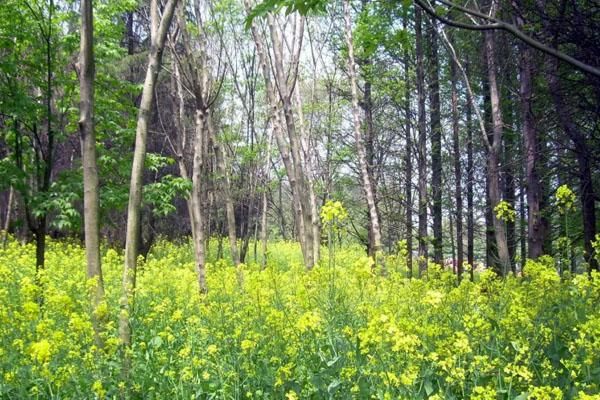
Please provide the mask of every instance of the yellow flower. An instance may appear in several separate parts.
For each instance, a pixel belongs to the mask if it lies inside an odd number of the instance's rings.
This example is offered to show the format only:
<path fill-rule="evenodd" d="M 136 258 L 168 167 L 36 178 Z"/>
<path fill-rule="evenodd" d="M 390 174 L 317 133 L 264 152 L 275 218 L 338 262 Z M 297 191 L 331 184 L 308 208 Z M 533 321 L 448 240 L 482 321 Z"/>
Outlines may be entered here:
<path fill-rule="evenodd" d="M 256 346 L 256 343 L 254 341 L 246 339 L 244 339 L 243 341 L 242 339 L 241 345 L 240 343 L 241 348 L 244 352 L 248 351 L 252 349 Z"/>
<path fill-rule="evenodd" d="M 96 395 L 97 397 L 101 399 L 105 397 L 106 393 L 106 391 L 103 387 L 103 385 L 101 381 L 100 380 L 96 380 L 93 384 L 92 386 L 92 390 Z"/>
<path fill-rule="evenodd" d="M 287 400 L 298 400 L 298 396 L 296 392 L 294 391 L 290 391 L 286 393 L 285 398 Z"/>
<path fill-rule="evenodd" d="M 32 360 L 36 361 L 41 364 L 49 362 L 51 355 L 52 355 L 51 350 L 51 346 L 48 340 L 42 339 L 41 341 L 33 343 L 30 347 L 30 350 L 29 350 Z"/>
<path fill-rule="evenodd" d="M 212 344 L 208 346 L 206 350 L 209 355 L 213 355 L 217 353 L 218 351 L 218 347 L 216 345 Z"/>

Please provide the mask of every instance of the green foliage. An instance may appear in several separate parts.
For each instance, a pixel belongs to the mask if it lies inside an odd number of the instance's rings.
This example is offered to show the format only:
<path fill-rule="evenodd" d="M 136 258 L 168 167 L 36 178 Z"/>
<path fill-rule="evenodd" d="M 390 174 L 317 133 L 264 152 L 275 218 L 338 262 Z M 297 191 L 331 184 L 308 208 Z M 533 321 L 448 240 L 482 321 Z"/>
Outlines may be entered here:
<path fill-rule="evenodd" d="M 264 0 L 253 8 L 248 15 L 245 22 L 245 28 L 249 29 L 254 19 L 257 18 L 266 16 L 269 12 L 277 12 L 283 9 L 287 15 L 296 12 L 302 15 L 307 15 L 313 13 L 324 13 L 329 3 L 329 0 Z"/>
<path fill-rule="evenodd" d="M 170 175 L 165 175 L 160 181 L 145 185 L 144 188 L 144 203 L 152 206 L 153 212 L 158 216 L 165 216 L 175 211 L 176 209 L 172 201 L 177 197 L 188 197 L 192 187 L 191 180 Z"/>

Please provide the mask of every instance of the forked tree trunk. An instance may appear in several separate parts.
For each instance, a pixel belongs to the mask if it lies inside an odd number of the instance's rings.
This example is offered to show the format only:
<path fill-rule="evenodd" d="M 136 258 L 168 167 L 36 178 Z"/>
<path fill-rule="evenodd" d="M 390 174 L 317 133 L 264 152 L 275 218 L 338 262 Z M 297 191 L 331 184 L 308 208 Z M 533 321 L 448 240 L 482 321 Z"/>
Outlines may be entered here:
<path fill-rule="evenodd" d="M 292 81 L 296 81 L 300 50 L 302 42 L 304 21 L 303 17 L 299 17 L 301 22 L 296 21 L 297 25 L 294 34 L 297 38 L 298 42 L 290 63 L 290 76 L 286 76 L 283 65 L 282 42 L 279 32 L 276 27 L 273 15 L 269 14 L 267 18 L 273 46 L 273 60 L 275 81 L 282 107 L 282 111 L 290 145 L 290 152 L 301 204 L 301 215 L 302 223 L 300 232 L 304 243 L 304 256 L 306 268 L 311 269 L 316 262 L 315 258 L 314 243 L 315 245 L 311 202 L 306 172 L 301 153 L 301 145 L 298 135 L 294 118 L 292 102 L 291 98 L 294 90 L 294 82 L 290 87 L 286 81 L 291 77 Z"/>
<path fill-rule="evenodd" d="M 310 207 L 301 162 L 299 145 L 296 135 L 290 98 L 291 94 L 285 83 L 279 37 L 275 30 L 271 15 L 271 37 L 275 42 L 273 47 L 278 50 L 274 53 L 275 68 L 274 73 L 276 77 L 279 93 L 277 97 L 275 86 L 271 77 L 270 63 L 263 37 L 259 32 L 255 20 L 251 26 L 251 30 L 259 59 L 261 71 L 265 82 L 267 98 L 271 109 L 271 124 L 278 148 L 286 171 L 292 194 L 292 205 L 294 220 L 305 263 L 307 269 L 311 269 L 315 262 L 313 249 L 314 243 Z M 283 133 L 283 121 L 285 121 L 290 141 L 288 146 Z M 251 6 L 249 0 L 244 0 L 246 13 L 250 13 Z M 297 65 L 292 65 L 292 73 L 297 73 Z M 299 53 L 294 55 L 293 63 L 298 61 Z M 283 111 L 279 105 L 280 99 L 283 103 Z"/>
<path fill-rule="evenodd" d="M 367 167 L 366 152 L 361 132 L 360 111 L 358 96 L 355 67 L 355 62 L 353 46 L 351 18 L 349 0 L 343 0 L 344 11 L 345 31 L 346 42 L 348 49 L 348 71 L 350 79 L 353 121 L 355 141 L 363 189 L 367 202 L 370 224 L 372 228 L 372 235 L 374 258 L 381 249 L 381 235 L 378 217 L 372 184 Z"/>
<path fill-rule="evenodd" d="M 81 0 L 81 34 L 79 72 L 80 84 L 80 109 L 79 128 L 81 139 L 83 174 L 84 198 L 84 231 L 87 266 L 87 279 L 92 279 L 94 283 L 92 296 L 91 309 L 92 321 L 96 343 L 102 347 L 101 330 L 101 323 L 98 319 L 95 311 L 104 298 L 104 291 L 100 252 L 99 217 L 99 182 L 96 149 L 96 138 L 94 126 L 94 84 L 95 70 L 93 40 L 93 13 L 92 0 Z"/>

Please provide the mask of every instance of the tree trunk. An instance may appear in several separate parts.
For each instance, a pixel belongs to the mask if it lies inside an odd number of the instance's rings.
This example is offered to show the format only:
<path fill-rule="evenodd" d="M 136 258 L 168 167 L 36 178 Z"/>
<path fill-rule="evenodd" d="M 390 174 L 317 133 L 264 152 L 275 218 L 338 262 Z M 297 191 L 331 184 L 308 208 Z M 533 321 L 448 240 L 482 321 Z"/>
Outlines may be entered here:
<path fill-rule="evenodd" d="M 472 106 L 473 100 L 469 91 L 468 96 L 466 115 L 467 145 L 467 261 L 470 266 L 470 275 L 472 282 L 474 279 L 474 271 L 475 267 L 474 256 L 474 206 L 473 202 L 474 192 L 474 171 L 473 148 Z M 469 65 L 467 62 L 466 67 L 466 75 L 469 76 Z"/>
<path fill-rule="evenodd" d="M 375 161 L 375 132 L 373 120 L 373 109 L 371 75 L 371 60 L 367 58 L 364 62 L 365 70 L 364 97 L 361 103 L 365 117 L 365 136 L 364 140 L 366 157 L 367 172 L 372 185 L 375 208 L 378 213 L 378 221 L 379 217 L 377 190 L 377 182 L 374 171 Z M 368 237 L 369 237 L 368 254 L 374 256 L 375 253 L 374 248 L 375 244 L 374 242 L 375 236 L 371 218 L 369 218 Z M 363 8 L 367 2 L 363 0 Z"/>
<path fill-rule="evenodd" d="M 362 179 L 363 188 L 367 202 L 370 224 L 372 226 L 373 242 L 372 254 L 376 259 L 378 253 L 381 249 L 381 235 L 378 217 L 372 184 L 367 168 L 366 151 L 361 132 L 360 113 L 356 77 L 354 52 L 353 47 L 352 30 L 349 0 L 343 0 L 344 11 L 345 31 L 346 42 L 348 49 L 348 71 L 350 79 L 353 121 L 355 141 L 360 171 Z"/>
<path fill-rule="evenodd" d="M 463 206 L 462 197 L 462 180 L 460 152 L 459 124 L 457 82 L 458 80 L 456 62 L 450 61 L 451 83 L 451 98 L 452 118 L 453 140 L 454 164 L 455 192 L 456 216 L 456 232 L 457 238 L 456 242 L 457 252 L 457 259 L 456 257 L 458 280 L 462 279 L 463 267 L 463 235 L 462 210 Z"/>
<path fill-rule="evenodd" d="M 213 136 L 215 132 L 211 132 L 214 142 L 214 149 L 221 182 L 221 188 L 225 202 L 228 236 L 230 244 L 230 249 L 232 260 L 235 266 L 240 265 L 240 260 L 237 242 L 235 214 L 228 169 L 226 163 L 225 157 L 226 157 L 224 146 L 222 143 L 218 143 L 217 138 Z M 214 129 L 211 122 L 209 120 L 209 127 L 210 131 L 214 131 Z"/>
<path fill-rule="evenodd" d="M 511 206 L 513 210 L 516 210 L 515 203 L 516 198 L 515 189 L 515 173 L 513 164 L 514 154 L 518 154 L 518 150 L 515 137 L 517 129 L 507 131 L 504 135 L 503 145 L 503 166 L 502 170 L 503 178 L 503 195 L 505 200 Z M 510 264 L 510 271 L 516 275 L 516 269 L 515 260 L 517 247 L 515 218 L 514 220 L 507 220 L 505 224 L 507 232 L 507 241 Z M 508 126 L 513 126 L 514 114 L 512 105 L 514 101 L 510 93 L 506 93 L 505 97 L 509 100 L 505 103 L 507 108 L 507 113 L 511 120 L 505 123 Z"/>
<path fill-rule="evenodd" d="M 306 177 L 309 195 L 311 214 L 311 223 L 313 231 L 313 256 L 315 263 L 319 261 L 320 257 L 321 235 L 321 229 L 320 225 L 316 194 L 315 195 L 314 184 L 315 178 L 313 174 L 312 148 L 310 143 L 310 139 L 304 125 L 304 116 L 302 102 L 299 89 L 297 87 L 295 91 L 296 106 L 298 117 L 298 126 L 299 126 L 302 148 L 303 161 L 306 166 Z"/>
<path fill-rule="evenodd" d="M 158 7 L 157 0 L 152 0 L 151 7 L 151 45 L 145 79 L 138 113 L 135 144 L 130 186 L 127 220 L 125 254 L 125 260 L 122 284 L 122 294 L 120 302 L 121 310 L 119 321 L 119 338 L 125 350 L 131 345 L 131 328 L 129 324 L 130 312 L 133 299 L 132 294 L 135 287 L 137 257 L 139 237 L 140 212 L 142 199 L 143 173 L 146 151 L 148 127 L 152 109 L 154 89 L 162 59 L 165 40 L 172 18 L 177 0 L 169 0 L 164 8 L 162 18 L 159 24 Z M 128 376 L 129 363 L 128 356 L 124 356 L 124 376 Z"/>
<path fill-rule="evenodd" d="M 311 203 L 306 174 L 301 153 L 301 146 L 296 129 L 291 98 L 294 87 L 288 87 L 287 79 L 291 78 L 295 82 L 297 78 L 297 64 L 299 60 L 299 51 L 302 41 L 304 21 L 301 16 L 298 31 L 294 33 L 298 39 L 297 49 L 298 53 L 292 55 L 290 76 L 286 76 L 283 65 L 282 43 L 280 35 L 275 26 L 274 18 L 270 13 L 267 17 L 273 47 L 273 54 L 274 74 L 282 107 L 283 117 L 288 135 L 291 153 L 290 151 L 298 191 L 298 195 L 301 205 L 301 243 L 304 243 L 304 257 L 306 268 L 311 269 L 316 261 L 314 247 L 315 242 Z"/>
<path fill-rule="evenodd" d="M 94 84 L 95 70 L 93 40 L 93 13 L 92 0 L 82 0 L 81 5 L 82 24 L 81 31 L 79 77 L 80 81 L 80 111 L 79 128 L 81 139 L 84 195 L 84 225 L 85 247 L 87 263 L 87 279 L 95 279 L 91 307 L 92 320 L 96 342 L 101 348 L 102 342 L 100 335 L 101 327 L 96 315 L 95 311 L 104 298 L 104 290 L 101 266 L 99 224 L 99 182 L 96 149 L 96 139 L 94 127 Z"/>
<path fill-rule="evenodd" d="M 306 267 L 311 269 L 314 262 L 314 253 L 312 249 L 312 230 L 310 231 L 311 243 L 308 243 L 308 238 L 305 234 L 309 231 L 305 228 L 305 222 L 309 223 L 309 228 L 311 223 L 310 219 L 306 217 L 304 205 L 309 204 L 303 202 L 301 197 L 303 182 L 297 178 L 300 174 L 296 170 L 297 165 L 293 161 L 290 156 L 290 149 L 284 138 L 280 106 L 278 101 L 282 98 L 281 94 L 285 94 L 284 88 L 279 88 L 280 92 L 280 99 L 276 97 L 275 89 L 271 77 L 270 61 L 265 46 L 263 37 L 260 34 L 254 21 L 251 26 L 251 30 L 259 58 L 261 71 L 265 82 L 267 98 L 271 109 L 271 124 L 276 141 L 286 172 L 292 194 L 292 212 Z M 293 124 L 293 116 L 290 109 L 286 118 L 291 120 L 285 122 L 292 127 L 289 123 Z M 245 0 L 244 3 L 247 14 L 249 14 L 251 8 L 249 0 Z M 295 132 L 291 132 L 290 140 L 295 137 Z M 283 223 L 283 209 L 280 209 Z M 272 37 L 277 38 L 278 36 L 273 32 Z M 282 233 L 285 226 L 282 223 Z M 299 151 L 296 158 L 299 159 Z M 306 192 L 302 195 L 306 197 Z M 276 29 L 273 25 L 272 30 Z M 281 57 L 278 51 L 278 57 Z M 281 77 L 284 73 L 281 71 Z M 282 65 L 278 68 L 282 69 Z"/>
<path fill-rule="evenodd" d="M 195 125 L 193 147 L 192 180 L 191 205 L 193 222 L 191 222 L 196 234 L 193 234 L 195 258 L 195 266 L 199 290 L 201 294 L 207 292 L 207 288 L 205 274 L 205 255 L 206 251 L 205 230 L 205 222 L 203 200 L 205 198 L 206 186 L 203 182 L 203 178 L 204 168 L 207 157 L 208 126 L 208 110 L 201 108 L 195 110 Z"/>
<path fill-rule="evenodd" d="M 5 248 L 7 243 L 8 237 L 8 233 L 10 226 L 13 206 L 15 193 L 14 192 L 14 188 L 11 186 L 9 190 L 8 200 L 7 201 L 5 218 L 2 235 L 2 247 Z"/>
<path fill-rule="evenodd" d="M 502 144 L 503 124 L 500 104 L 500 100 L 496 77 L 496 60 L 495 39 L 494 32 L 488 31 L 485 34 L 485 49 L 490 97 L 493 139 L 489 149 L 488 160 L 489 194 L 493 226 L 498 254 L 498 260 L 500 268 L 500 275 L 505 276 L 510 266 L 510 258 L 507 241 L 505 223 L 499 219 L 493 209 L 501 202 L 500 177 L 500 152 Z"/>
<path fill-rule="evenodd" d="M 524 145 L 526 165 L 526 178 L 528 218 L 528 258 L 535 259 L 543 254 L 543 246 L 545 233 L 541 218 L 540 198 L 542 194 L 538 168 L 539 153 L 538 150 L 538 140 L 532 108 L 532 94 L 533 90 L 532 77 L 531 51 L 527 47 L 523 46 L 521 50 L 520 75 L 520 86 L 521 108 L 523 127 Z"/>
<path fill-rule="evenodd" d="M 410 97 L 411 90 L 410 83 L 409 51 L 405 48 L 404 55 L 405 91 L 404 95 L 405 131 L 405 184 L 404 188 L 405 196 L 405 221 L 406 237 L 407 257 L 406 262 L 407 266 L 408 278 L 412 278 L 412 270 L 413 260 L 412 256 L 413 246 L 413 218 L 412 179 L 413 168 L 412 159 L 412 154 L 413 148 L 411 126 Z M 406 30 L 407 13 L 405 11 L 403 26 Z"/>
<path fill-rule="evenodd" d="M 422 12 L 419 7 L 415 7 L 416 58 L 417 80 L 416 84 L 417 88 L 418 102 L 418 161 L 418 230 L 419 252 L 419 277 L 427 268 L 428 248 L 427 243 L 428 239 L 427 234 L 427 183 L 426 140 L 427 136 L 426 131 L 425 99 L 423 55 Z"/>
<path fill-rule="evenodd" d="M 432 204 L 433 232 L 434 262 L 441 265 L 443 261 L 442 209 L 442 169 L 441 146 L 441 137 L 442 131 L 440 109 L 439 76 L 438 45 L 436 27 L 437 21 L 431 18 L 428 25 L 429 41 L 429 89 L 431 129 L 431 161 L 432 171 L 431 182 Z"/>

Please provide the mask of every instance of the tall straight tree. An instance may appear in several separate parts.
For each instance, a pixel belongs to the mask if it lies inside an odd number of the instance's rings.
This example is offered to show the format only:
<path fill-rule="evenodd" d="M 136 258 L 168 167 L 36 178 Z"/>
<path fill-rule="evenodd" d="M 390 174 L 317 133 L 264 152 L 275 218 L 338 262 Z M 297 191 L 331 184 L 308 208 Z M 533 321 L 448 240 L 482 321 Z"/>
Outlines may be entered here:
<path fill-rule="evenodd" d="M 92 304 L 92 320 L 97 344 L 101 345 L 100 328 L 95 311 L 104 298 L 104 290 L 101 266 L 99 228 L 99 184 L 94 123 L 94 85 L 95 69 L 93 39 L 93 13 L 92 0 L 81 0 L 81 28 L 79 72 L 80 88 L 80 111 L 79 126 L 82 154 L 84 197 L 84 230 L 87 265 L 87 278 L 94 280 Z"/>
<path fill-rule="evenodd" d="M 415 27 L 416 75 L 416 82 L 418 101 L 418 116 L 417 120 L 418 138 L 418 157 L 417 161 L 418 167 L 418 222 L 419 262 L 419 277 L 427 268 L 428 248 L 427 244 L 428 240 L 427 235 L 427 186 L 426 137 L 425 92 L 425 84 L 423 60 L 422 12 L 420 7 L 415 7 Z"/>
<path fill-rule="evenodd" d="M 432 170 L 431 181 L 432 205 L 434 262 L 441 264 L 443 260 L 442 209 L 442 171 L 441 142 L 442 132 L 440 108 L 439 73 L 438 44 L 438 38 L 436 30 L 437 23 L 436 19 L 430 18 L 428 25 L 428 36 L 429 44 L 428 49 L 429 71 L 429 95 L 431 134 L 431 166 Z"/>
<path fill-rule="evenodd" d="M 459 280 L 461 279 L 463 271 L 463 217 L 462 212 L 463 208 L 462 193 L 462 181 L 460 150 L 458 100 L 458 92 L 457 85 L 458 81 L 457 66 L 453 59 L 450 63 L 451 91 L 451 102 L 452 120 L 453 142 L 454 164 L 455 192 L 456 216 L 456 234 L 457 238 L 456 242 L 457 250 L 457 271 Z"/>
<path fill-rule="evenodd" d="M 148 127 L 152 109 L 154 90 L 160 68 L 166 38 L 178 0 L 169 0 L 163 9 L 162 18 L 159 17 L 158 0 L 151 0 L 150 8 L 151 26 L 150 48 L 146 73 L 138 113 L 135 143 L 128 204 L 125 252 L 125 259 L 122 283 L 122 291 L 120 303 L 121 309 L 119 320 L 119 336 L 122 346 L 126 349 L 131 345 L 131 329 L 129 321 L 132 297 L 132 291 L 135 286 L 137 258 L 139 252 L 138 247 L 140 231 L 140 212 L 142 199 L 143 173 L 147 148 Z M 124 357 L 124 376 L 128 375 L 128 356 Z"/>
<path fill-rule="evenodd" d="M 473 205 L 474 195 L 474 180 L 473 137 L 472 114 L 472 103 L 473 101 L 470 90 L 467 91 L 466 118 L 467 140 L 467 261 L 470 267 L 470 272 L 471 280 L 474 280 L 474 209 Z M 467 77 L 467 85 L 470 70 L 468 61 L 465 66 L 465 74 Z"/>
<path fill-rule="evenodd" d="M 491 110 L 492 128 L 491 143 L 488 144 L 488 158 L 487 169 L 489 185 L 489 196 L 491 212 L 491 217 L 494 230 L 494 236 L 498 253 L 498 261 L 500 268 L 500 273 L 505 276 L 510 266 L 510 258 L 507 240 L 506 229 L 504 221 L 500 219 L 493 209 L 501 202 L 500 175 L 500 154 L 502 147 L 503 123 L 500 102 L 500 97 L 497 82 L 496 41 L 494 31 L 487 31 L 485 34 L 485 50 Z M 495 11 L 496 4 L 494 3 L 492 7 Z"/>
<path fill-rule="evenodd" d="M 372 229 L 372 249 L 374 257 L 381 249 L 381 234 L 378 215 L 375 202 L 373 187 L 373 183 L 370 178 L 367 165 L 366 150 L 361 131 L 360 114 L 356 76 L 354 52 L 352 34 L 352 27 L 349 0 L 344 0 L 343 5 L 344 11 L 345 33 L 346 44 L 348 49 L 348 72 L 350 79 L 354 133 L 356 147 L 363 189 L 367 202 L 370 225 Z"/>
<path fill-rule="evenodd" d="M 533 92 L 531 50 L 526 46 L 522 46 L 521 50 L 520 69 L 520 96 L 522 120 L 522 124 L 526 169 L 526 177 L 528 220 L 528 257 L 534 259 L 542 255 L 545 236 L 544 224 L 542 224 L 541 207 L 542 188 L 539 176 L 539 148 L 537 135 L 532 107 L 532 98 Z"/>
<path fill-rule="evenodd" d="M 405 135 L 405 203 L 405 223 L 406 235 L 407 257 L 407 265 L 408 277 L 412 278 L 413 270 L 412 272 L 413 260 L 412 254 L 413 248 L 413 216 L 412 181 L 413 167 L 412 152 L 413 150 L 411 124 L 411 90 L 410 79 L 409 52 L 407 46 L 404 49 L 404 62 L 405 84 L 404 91 Z M 403 28 L 407 29 L 407 10 L 405 9 L 403 21 Z"/>

